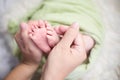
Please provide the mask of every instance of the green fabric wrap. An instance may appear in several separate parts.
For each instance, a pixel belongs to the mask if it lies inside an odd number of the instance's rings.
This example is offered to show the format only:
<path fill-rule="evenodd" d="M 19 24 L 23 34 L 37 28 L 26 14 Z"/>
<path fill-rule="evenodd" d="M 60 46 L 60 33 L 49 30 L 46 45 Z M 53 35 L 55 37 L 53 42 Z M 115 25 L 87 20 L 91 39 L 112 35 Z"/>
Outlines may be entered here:
<path fill-rule="evenodd" d="M 17 21 L 13 21 L 11 20 L 8 26 L 9 26 L 9 31 L 13 33 L 15 33 L 18 27 L 18 25 L 21 21 L 36 20 L 40 20 L 40 19 L 49 21 L 53 26 L 62 24 L 65 25 L 70 25 L 74 22 L 78 22 L 80 25 L 80 31 L 84 33 L 85 34 L 89 35 L 94 38 L 94 39 L 96 43 L 94 47 L 91 51 L 90 55 L 87 62 L 84 63 L 76 68 L 66 79 L 67 80 L 78 80 L 89 68 L 92 63 L 94 63 L 95 59 L 98 57 L 98 53 L 100 53 L 100 48 L 101 48 L 104 37 L 104 27 L 102 23 L 101 17 L 98 10 L 97 12 L 97 10 L 96 6 L 92 0 L 44 0 L 40 6 L 39 4 L 39 9 L 33 10 L 35 11 L 31 16 L 31 13 L 28 13 L 27 18 L 26 15 L 23 15 L 23 19 L 22 17 L 17 23 Z M 32 12 L 31 10 L 30 12 Z"/>

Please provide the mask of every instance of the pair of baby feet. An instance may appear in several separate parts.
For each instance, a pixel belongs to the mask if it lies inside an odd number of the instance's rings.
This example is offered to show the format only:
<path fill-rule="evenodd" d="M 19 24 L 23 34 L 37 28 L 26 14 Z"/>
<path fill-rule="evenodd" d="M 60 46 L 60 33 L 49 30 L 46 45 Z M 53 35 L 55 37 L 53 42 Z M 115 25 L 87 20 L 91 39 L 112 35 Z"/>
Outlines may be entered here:
<path fill-rule="evenodd" d="M 29 25 L 30 29 L 29 31 L 29 35 L 30 37 L 37 46 L 45 53 L 49 53 L 54 46 L 60 41 L 60 35 L 65 35 L 62 33 L 66 32 L 69 27 L 68 26 L 64 26 L 64 25 L 54 28 L 46 21 L 40 20 L 38 21 L 30 21 L 28 25 Z M 84 35 L 83 36 L 83 40 L 84 38 L 86 52 L 88 53 L 94 45 L 94 41 L 90 36 Z"/>

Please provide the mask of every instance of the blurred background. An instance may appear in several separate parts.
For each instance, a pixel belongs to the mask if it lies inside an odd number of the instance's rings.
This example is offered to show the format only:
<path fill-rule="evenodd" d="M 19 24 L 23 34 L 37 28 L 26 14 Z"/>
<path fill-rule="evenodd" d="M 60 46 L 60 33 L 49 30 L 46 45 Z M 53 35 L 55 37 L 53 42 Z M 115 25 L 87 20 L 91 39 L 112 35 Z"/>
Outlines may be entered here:
<path fill-rule="evenodd" d="M 95 80 L 93 79 L 100 80 L 120 80 L 120 0 L 94 0 L 95 2 L 98 6 L 102 14 L 102 16 L 106 30 L 105 39 L 103 48 L 99 57 L 96 61 L 97 62 L 93 64 L 91 68 L 81 79 L 82 80 Z M 12 47 L 11 43 L 12 39 L 10 35 L 8 34 L 7 29 L 7 15 L 8 17 L 10 13 L 14 12 L 14 7 L 19 7 L 23 4 L 21 3 L 24 2 L 24 7 L 28 6 L 27 7 L 28 9 L 32 8 L 28 5 L 35 3 L 39 3 L 42 1 L 40 0 L 5 0 L 0 0 L 0 80 L 2 80 L 7 74 L 15 65 L 19 63 L 17 59 L 10 53 L 12 53 L 11 48 Z"/>

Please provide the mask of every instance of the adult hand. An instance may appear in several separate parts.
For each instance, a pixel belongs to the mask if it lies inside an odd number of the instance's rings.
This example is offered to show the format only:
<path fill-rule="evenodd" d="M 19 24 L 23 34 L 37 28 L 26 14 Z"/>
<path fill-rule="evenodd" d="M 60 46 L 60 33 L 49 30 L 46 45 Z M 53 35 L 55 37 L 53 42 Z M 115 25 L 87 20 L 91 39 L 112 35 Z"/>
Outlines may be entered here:
<path fill-rule="evenodd" d="M 20 26 L 20 31 L 17 32 L 15 36 L 15 39 L 18 45 L 22 52 L 23 60 L 24 63 L 29 64 L 35 64 L 39 65 L 40 59 L 41 61 L 42 53 L 40 50 L 33 42 L 29 37 L 29 29 L 30 29 L 28 24 L 24 23 L 23 22 Z"/>
<path fill-rule="evenodd" d="M 79 32 L 79 25 L 76 23 L 72 24 L 71 26 L 66 32 L 61 40 L 53 49 L 50 53 L 48 57 L 47 61 L 43 70 L 44 71 L 42 76 L 42 80 L 64 80 L 65 77 L 71 72 L 86 59 L 86 53 L 83 40 L 82 35 L 83 34 L 78 34 Z"/>
<path fill-rule="evenodd" d="M 24 23 L 22 23 L 20 27 L 21 27 L 20 31 L 17 32 L 15 36 L 16 41 L 18 45 L 22 52 L 23 61 L 18 65 L 6 76 L 5 80 L 31 80 L 31 79 L 33 75 L 37 69 L 39 65 L 40 59 L 41 61 L 42 53 L 31 40 L 29 37 L 29 33 L 28 33 L 29 31 L 28 24 Z"/>

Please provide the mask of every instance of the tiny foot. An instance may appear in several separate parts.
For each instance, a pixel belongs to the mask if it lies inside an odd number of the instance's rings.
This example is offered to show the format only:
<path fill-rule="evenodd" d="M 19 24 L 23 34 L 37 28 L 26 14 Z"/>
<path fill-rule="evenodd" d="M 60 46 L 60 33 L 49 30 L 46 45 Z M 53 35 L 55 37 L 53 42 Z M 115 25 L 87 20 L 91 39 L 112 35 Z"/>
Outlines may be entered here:
<path fill-rule="evenodd" d="M 32 27 L 31 30 L 30 34 L 29 34 L 31 39 L 32 39 L 35 44 L 44 52 L 46 53 L 50 52 L 51 49 L 48 44 L 46 36 L 46 30 L 45 26 L 40 27 L 39 25 L 39 27 L 37 26 L 33 27 L 35 26 L 30 26 Z"/>
<path fill-rule="evenodd" d="M 52 48 L 56 45 L 59 41 L 60 40 L 58 35 L 48 22 L 45 21 L 47 33 L 47 38 L 49 46 Z"/>

